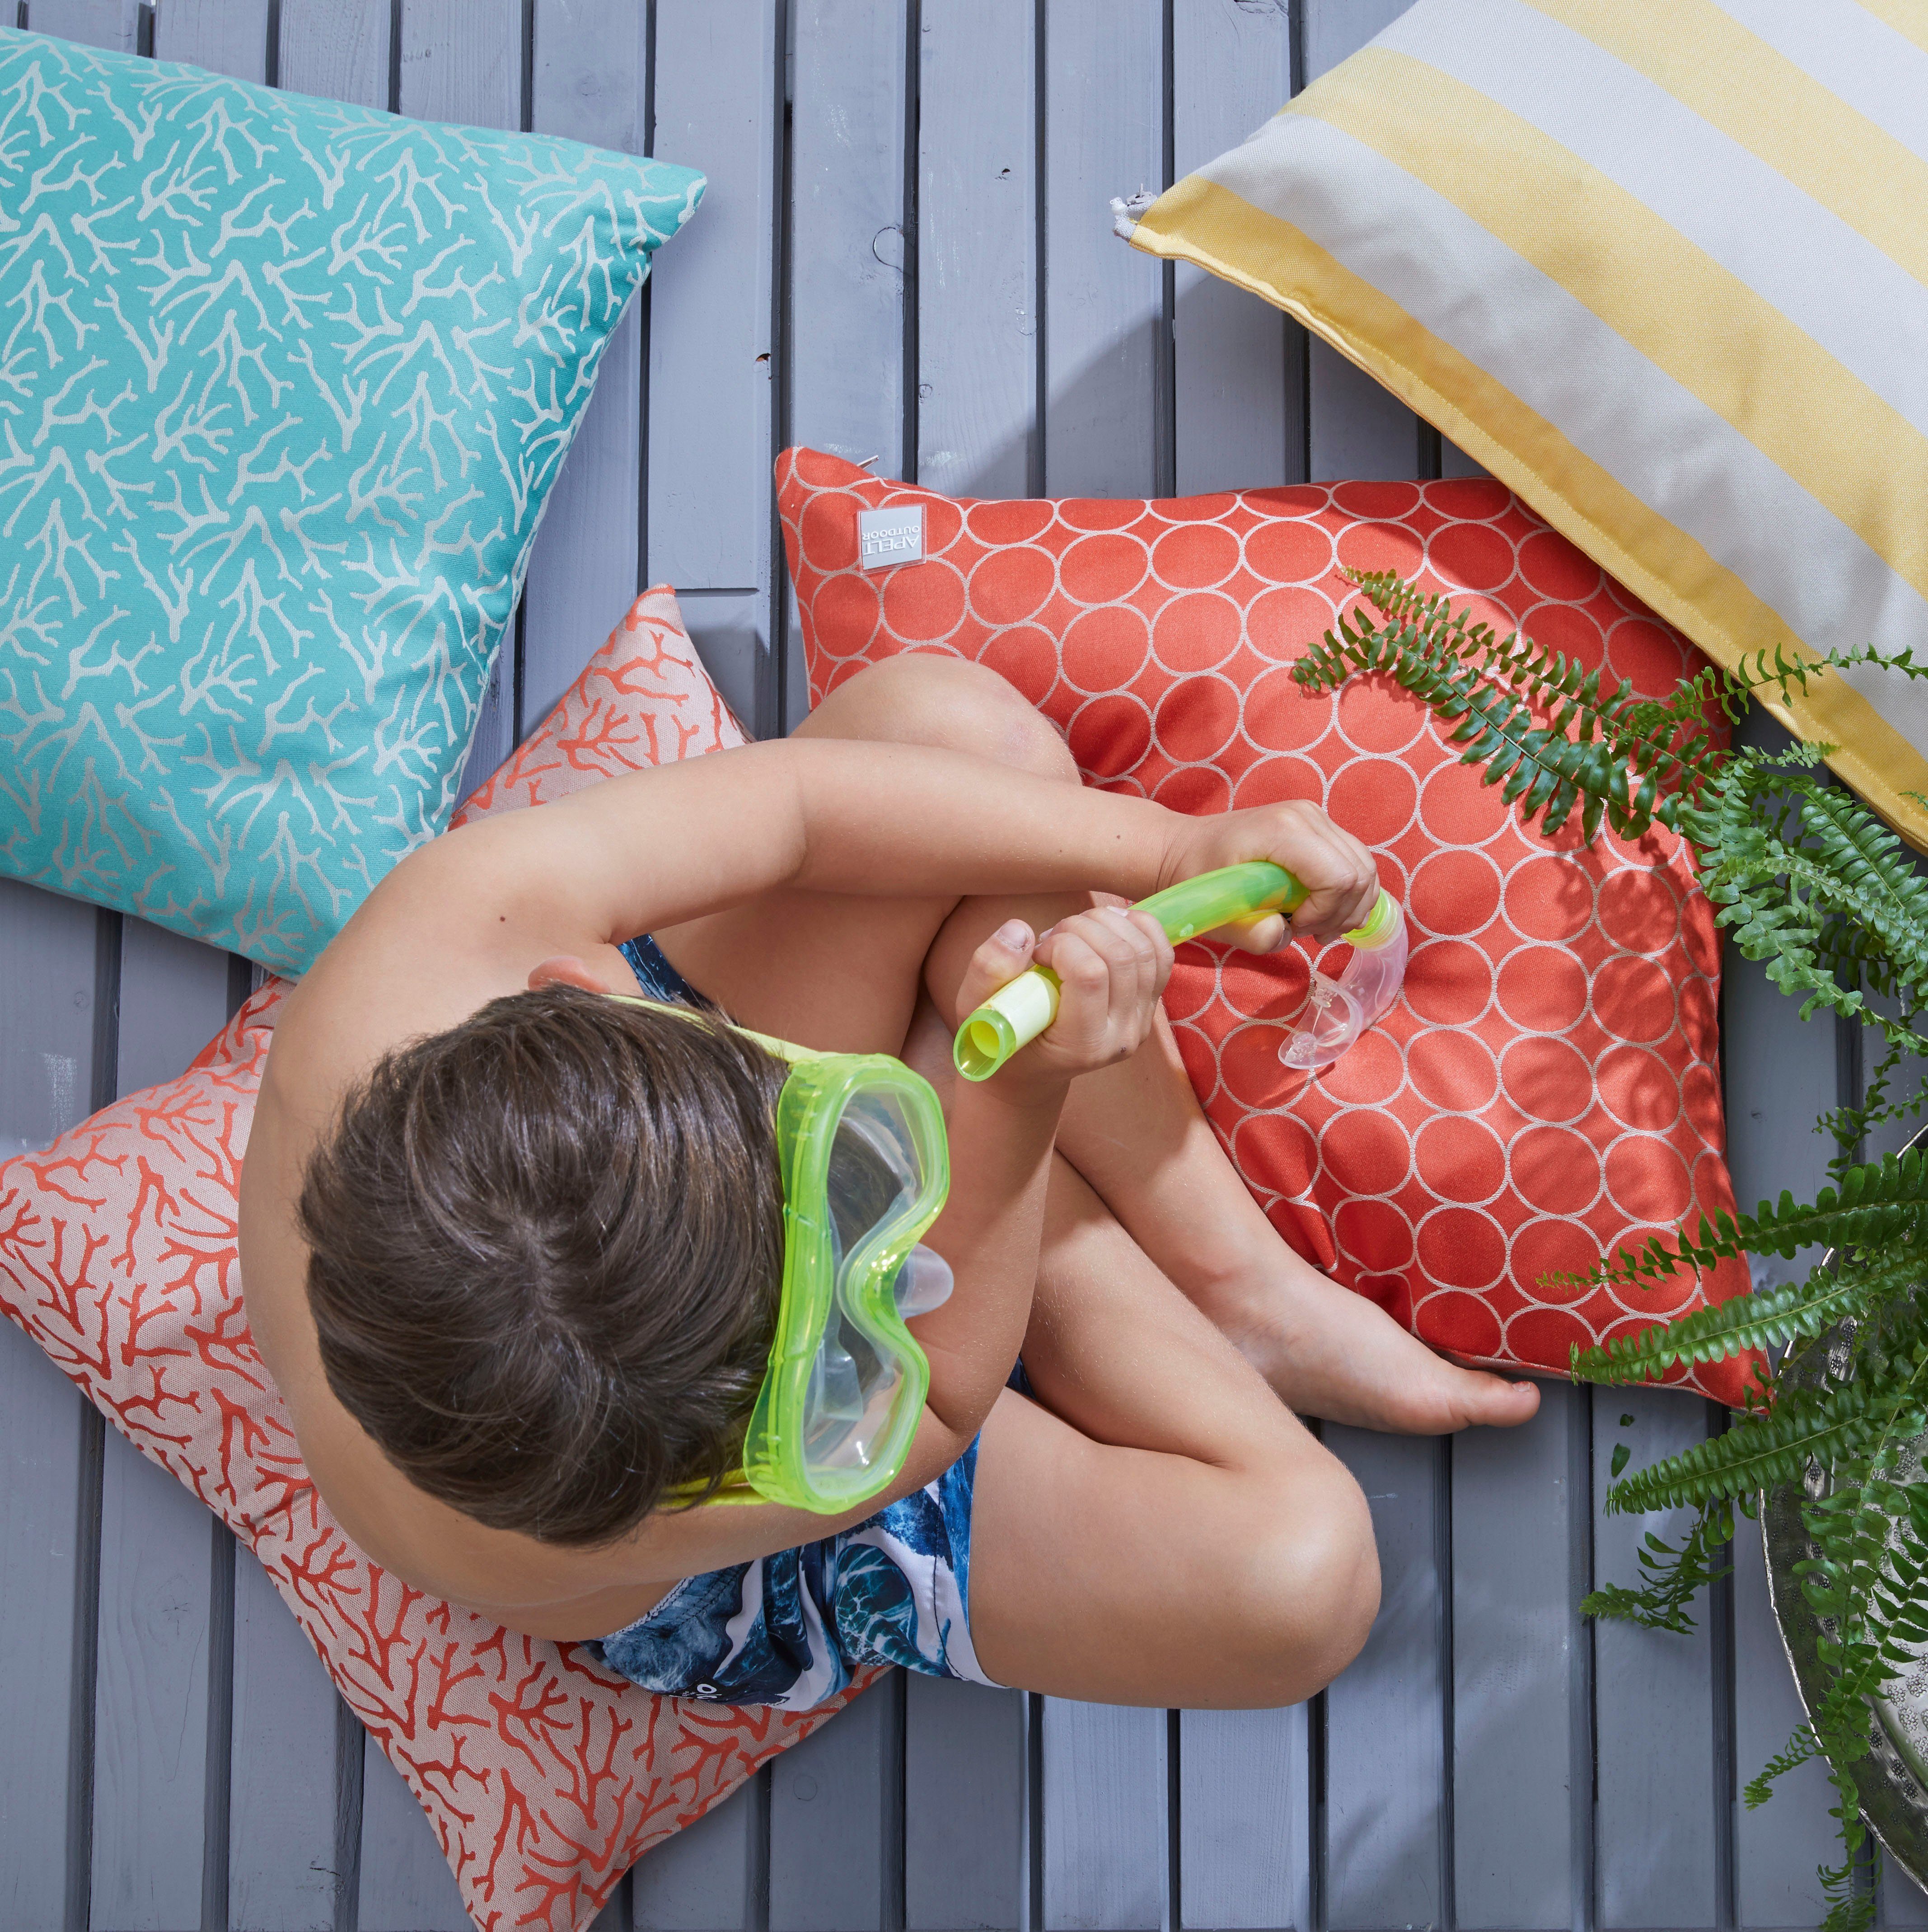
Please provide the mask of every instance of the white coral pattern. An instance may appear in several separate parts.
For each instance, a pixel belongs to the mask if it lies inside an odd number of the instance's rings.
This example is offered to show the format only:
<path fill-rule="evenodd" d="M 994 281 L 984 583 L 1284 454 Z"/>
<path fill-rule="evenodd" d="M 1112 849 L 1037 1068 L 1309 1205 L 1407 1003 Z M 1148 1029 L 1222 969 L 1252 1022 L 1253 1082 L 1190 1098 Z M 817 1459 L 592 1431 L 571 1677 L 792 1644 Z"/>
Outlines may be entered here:
<path fill-rule="evenodd" d="M 692 212 L 704 183 L 693 171 L 547 139 L 426 124 L 0 28 L 0 871 L 211 940 L 283 971 L 301 971 L 390 867 L 447 823 L 469 739 L 547 494 L 592 388 L 601 353 L 658 246 Z"/>

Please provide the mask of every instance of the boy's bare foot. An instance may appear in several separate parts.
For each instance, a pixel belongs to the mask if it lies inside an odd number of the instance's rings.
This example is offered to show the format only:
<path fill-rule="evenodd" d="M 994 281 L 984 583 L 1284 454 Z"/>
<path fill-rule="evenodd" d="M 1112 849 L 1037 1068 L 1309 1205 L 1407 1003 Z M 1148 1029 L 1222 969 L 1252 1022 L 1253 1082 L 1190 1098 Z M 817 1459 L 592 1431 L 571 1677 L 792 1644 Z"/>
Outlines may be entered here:
<path fill-rule="evenodd" d="M 1227 1280 L 1210 1295 L 1193 1290 L 1198 1304 L 1263 1374 L 1282 1401 L 1297 1414 L 1393 1432 L 1435 1435 L 1472 1426 L 1514 1426 L 1531 1419 L 1540 1405 L 1539 1390 L 1530 1380 L 1513 1383 L 1493 1373 L 1464 1369 L 1441 1358 L 1366 1298 L 1332 1282 L 1279 1240 L 1259 1270 Z"/>

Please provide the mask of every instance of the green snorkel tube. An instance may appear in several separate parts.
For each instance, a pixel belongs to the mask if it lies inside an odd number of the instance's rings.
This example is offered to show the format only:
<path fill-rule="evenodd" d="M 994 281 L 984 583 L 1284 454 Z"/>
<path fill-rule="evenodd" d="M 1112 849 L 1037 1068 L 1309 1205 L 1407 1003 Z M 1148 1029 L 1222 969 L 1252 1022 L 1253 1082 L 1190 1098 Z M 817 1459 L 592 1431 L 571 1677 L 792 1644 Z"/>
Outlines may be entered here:
<path fill-rule="evenodd" d="M 1407 950 L 1404 919 L 1397 903 L 1383 889 L 1367 921 L 1342 936 L 1354 949 L 1354 959 L 1336 982 L 1314 972 L 1307 1004 L 1307 1024 L 1294 1030 L 1280 1054 L 1288 1066 L 1314 1070 L 1331 1063 L 1392 1004 L 1402 983 Z M 1174 944 L 1228 924 L 1252 920 L 1276 911 L 1289 915 L 1308 897 L 1308 888 L 1282 867 L 1255 860 L 1202 874 L 1140 902 L 1134 909 L 1151 913 Z M 1049 968 L 1031 967 L 965 1018 L 955 1036 L 953 1060 L 959 1074 L 975 1082 L 987 1079 L 1049 1026 L 1056 1015 L 1060 982 Z"/>

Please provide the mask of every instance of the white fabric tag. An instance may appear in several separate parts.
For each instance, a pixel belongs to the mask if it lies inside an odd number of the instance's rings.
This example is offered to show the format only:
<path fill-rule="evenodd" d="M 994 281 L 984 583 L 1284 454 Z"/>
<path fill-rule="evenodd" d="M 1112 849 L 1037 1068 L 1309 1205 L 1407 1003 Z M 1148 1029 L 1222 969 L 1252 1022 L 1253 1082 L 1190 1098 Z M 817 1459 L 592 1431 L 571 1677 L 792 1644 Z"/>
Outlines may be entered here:
<path fill-rule="evenodd" d="M 925 506 L 914 506 L 859 511 L 858 534 L 860 568 L 867 572 L 887 569 L 925 559 Z"/>

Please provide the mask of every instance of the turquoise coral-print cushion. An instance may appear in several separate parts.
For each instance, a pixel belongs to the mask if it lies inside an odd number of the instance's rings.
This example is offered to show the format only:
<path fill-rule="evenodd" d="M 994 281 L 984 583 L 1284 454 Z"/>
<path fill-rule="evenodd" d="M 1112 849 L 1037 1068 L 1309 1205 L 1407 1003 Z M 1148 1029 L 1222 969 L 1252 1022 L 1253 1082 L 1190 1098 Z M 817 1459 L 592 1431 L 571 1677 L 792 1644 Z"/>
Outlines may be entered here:
<path fill-rule="evenodd" d="M 591 391 L 601 353 L 658 248 L 694 211 L 704 182 L 692 170 L 549 139 L 424 124 L 0 28 L 0 871 L 226 946 L 286 973 L 303 970 L 391 866 L 446 824 L 472 729 L 546 499 Z"/>

